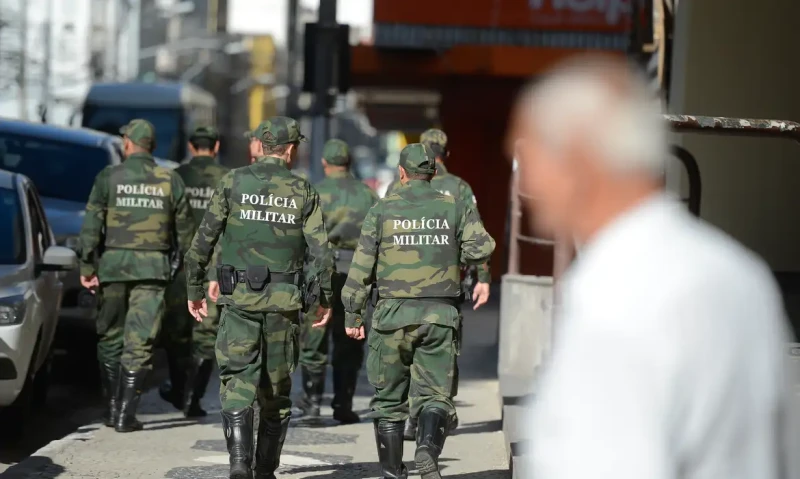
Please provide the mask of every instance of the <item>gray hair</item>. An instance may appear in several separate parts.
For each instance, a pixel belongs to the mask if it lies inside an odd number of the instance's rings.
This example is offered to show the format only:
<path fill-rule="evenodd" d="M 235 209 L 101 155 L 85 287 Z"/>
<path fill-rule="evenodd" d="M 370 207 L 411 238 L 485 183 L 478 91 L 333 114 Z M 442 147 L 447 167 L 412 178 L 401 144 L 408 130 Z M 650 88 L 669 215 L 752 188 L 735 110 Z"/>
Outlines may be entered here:
<path fill-rule="evenodd" d="M 530 85 L 526 93 L 531 124 L 536 136 L 556 157 L 563 155 L 568 145 L 578 142 L 590 148 L 612 171 L 623 174 L 636 173 L 660 176 L 664 174 L 669 151 L 666 123 L 661 115 L 661 104 L 653 94 L 644 75 L 637 69 L 618 60 L 588 55 L 581 55 L 565 62 L 542 79 Z"/>

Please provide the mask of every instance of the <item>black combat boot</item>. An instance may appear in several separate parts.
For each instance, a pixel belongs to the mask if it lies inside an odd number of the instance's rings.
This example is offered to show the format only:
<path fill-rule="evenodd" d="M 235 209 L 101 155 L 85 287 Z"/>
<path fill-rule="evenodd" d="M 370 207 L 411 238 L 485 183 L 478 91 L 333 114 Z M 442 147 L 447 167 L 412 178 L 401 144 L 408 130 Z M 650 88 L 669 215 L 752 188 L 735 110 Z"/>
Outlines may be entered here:
<path fill-rule="evenodd" d="M 418 422 L 416 418 L 410 417 L 406 420 L 404 432 L 404 439 L 410 441 L 415 441 L 416 439 Z"/>
<path fill-rule="evenodd" d="M 450 424 L 449 414 L 441 408 L 435 407 L 424 408 L 420 414 L 418 428 L 417 447 L 415 453 L 415 461 L 418 472 L 422 479 L 441 479 L 438 466 L 438 459 L 442 451 Z"/>
<path fill-rule="evenodd" d="M 358 370 L 354 371 L 353 370 L 341 368 L 334 368 L 333 375 L 333 381 L 334 395 L 332 403 L 333 413 L 333 418 L 343 424 L 351 424 L 360 422 L 360 417 L 352 409 L 352 402 L 357 381 Z"/>
<path fill-rule="evenodd" d="M 304 367 L 302 369 L 302 375 L 304 394 L 302 398 L 297 403 L 297 407 L 301 409 L 304 417 L 319 417 L 322 397 L 324 390 L 324 382 L 325 378 L 324 374 L 314 374 Z"/>
<path fill-rule="evenodd" d="M 281 421 L 271 421 L 262 419 L 259 424 L 256 454 L 256 479 L 276 479 L 275 472 L 280 464 L 280 457 L 287 433 L 289 424 L 289 417 Z"/>
<path fill-rule="evenodd" d="M 200 402 L 206 391 L 213 368 L 213 364 L 212 360 L 204 359 L 194 359 L 188 371 L 187 376 L 187 381 L 185 387 L 185 395 L 183 399 L 183 410 L 184 416 L 188 418 L 195 417 L 203 417 L 207 415 L 206 411 L 202 409 Z"/>
<path fill-rule="evenodd" d="M 407 468 L 403 462 L 403 422 L 391 422 L 383 420 L 374 420 L 374 426 L 377 449 L 382 472 L 383 479 L 405 479 L 409 476 Z"/>
<path fill-rule="evenodd" d="M 248 407 L 243 409 L 224 411 L 221 412 L 223 429 L 225 436 L 230 459 L 230 468 L 229 479 L 252 479 L 253 477 L 251 466 L 253 455 L 253 425 L 254 411 L 252 407 Z"/>
<path fill-rule="evenodd" d="M 103 363 L 101 366 L 101 375 L 104 399 L 106 404 L 106 408 L 103 417 L 103 422 L 106 427 L 114 427 L 118 416 L 118 399 L 120 395 L 120 367 L 118 363 Z"/>
<path fill-rule="evenodd" d="M 174 354 L 167 353 L 167 360 L 170 379 L 162 384 L 159 388 L 159 396 L 165 401 L 171 404 L 178 410 L 183 409 L 184 386 L 186 382 L 187 370 L 190 364 L 185 358 L 179 358 Z"/>
<path fill-rule="evenodd" d="M 131 432 L 143 429 L 143 424 L 137 420 L 135 415 L 142 392 L 145 381 L 149 370 L 143 369 L 134 372 L 123 369 L 121 373 L 121 395 L 119 401 L 119 415 L 116 422 L 115 429 L 118 432 Z"/>

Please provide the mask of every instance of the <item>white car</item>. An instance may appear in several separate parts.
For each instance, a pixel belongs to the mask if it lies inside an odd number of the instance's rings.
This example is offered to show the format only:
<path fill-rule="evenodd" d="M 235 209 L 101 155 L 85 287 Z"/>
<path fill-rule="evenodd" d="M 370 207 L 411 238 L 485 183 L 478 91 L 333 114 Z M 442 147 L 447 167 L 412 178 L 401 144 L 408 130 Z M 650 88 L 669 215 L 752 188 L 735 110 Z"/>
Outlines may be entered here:
<path fill-rule="evenodd" d="M 39 196 L 32 182 L 23 175 L 0 170 L 0 429 L 4 438 L 20 435 L 32 405 L 44 403 L 48 389 L 51 346 L 58 321 L 63 286 L 61 273 L 77 266 L 77 255 L 69 248 L 56 246 L 55 238 L 47 222 Z"/>

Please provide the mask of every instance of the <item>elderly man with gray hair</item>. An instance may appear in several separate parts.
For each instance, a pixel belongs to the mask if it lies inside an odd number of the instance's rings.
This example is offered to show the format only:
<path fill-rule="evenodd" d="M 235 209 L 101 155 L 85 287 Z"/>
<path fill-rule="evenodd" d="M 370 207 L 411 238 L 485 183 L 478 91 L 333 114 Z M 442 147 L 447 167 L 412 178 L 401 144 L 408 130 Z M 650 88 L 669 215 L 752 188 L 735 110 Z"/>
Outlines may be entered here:
<path fill-rule="evenodd" d="M 785 469 L 788 437 L 789 390 L 786 371 L 788 333 L 781 294 L 769 268 L 760 258 L 723 233 L 690 215 L 680 203 L 663 190 L 663 175 L 669 155 L 666 125 L 644 77 L 620 59 L 583 56 L 568 61 L 532 86 L 521 99 L 521 123 L 525 126 L 515 143 L 523 190 L 534 199 L 529 203 L 538 231 L 575 239 L 582 251 L 560 283 L 553 354 L 540 381 L 530 420 L 531 434 L 529 455 L 531 474 L 536 479 L 774 479 L 790 477 Z"/>

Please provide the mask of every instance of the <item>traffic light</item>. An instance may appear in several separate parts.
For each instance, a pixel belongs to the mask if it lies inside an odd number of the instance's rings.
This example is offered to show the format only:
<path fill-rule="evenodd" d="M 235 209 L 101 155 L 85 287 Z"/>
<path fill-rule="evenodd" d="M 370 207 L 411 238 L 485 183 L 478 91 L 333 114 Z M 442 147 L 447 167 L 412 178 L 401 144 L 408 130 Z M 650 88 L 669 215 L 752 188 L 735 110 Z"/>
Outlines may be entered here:
<path fill-rule="evenodd" d="M 304 73 L 302 91 L 312 93 L 317 91 L 318 68 L 331 69 L 323 78 L 328 78 L 328 86 L 336 88 L 339 93 L 346 93 L 350 88 L 350 70 L 351 56 L 349 40 L 350 26 L 338 24 L 330 26 L 321 26 L 317 23 L 306 23 L 305 27 L 304 42 Z M 334 53 L 332 62 L 328 62 L 323 58 L 318 58 L 317 52 L 321 42 L 335 46 L 331 49 Z"/>

